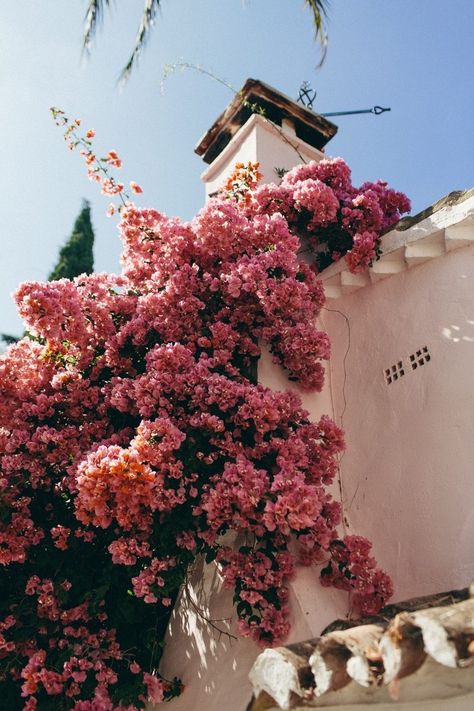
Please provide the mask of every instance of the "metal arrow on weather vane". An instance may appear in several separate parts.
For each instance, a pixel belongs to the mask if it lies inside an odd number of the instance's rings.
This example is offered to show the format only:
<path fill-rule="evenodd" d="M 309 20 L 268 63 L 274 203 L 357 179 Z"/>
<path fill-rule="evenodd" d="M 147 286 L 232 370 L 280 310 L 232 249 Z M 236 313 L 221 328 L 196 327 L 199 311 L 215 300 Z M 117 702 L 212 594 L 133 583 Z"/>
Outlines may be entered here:
<path fill-rule="evenodd" d="M 317 94 L 316 90 L 312 89 L 310 85 L 306 80 L 301 84 L 297 101 L 307 108 L 312 110 L 314 101 Z M 371 113 L 375 115 L 379 115 L 387 111 L 391 111 L 391 107 L 382 107 L 377 105 L 369 109 L 355 110 L 324 113 L 319 114 L 324 117 L 344 116 L 345 115 L 364 114 Z"/>

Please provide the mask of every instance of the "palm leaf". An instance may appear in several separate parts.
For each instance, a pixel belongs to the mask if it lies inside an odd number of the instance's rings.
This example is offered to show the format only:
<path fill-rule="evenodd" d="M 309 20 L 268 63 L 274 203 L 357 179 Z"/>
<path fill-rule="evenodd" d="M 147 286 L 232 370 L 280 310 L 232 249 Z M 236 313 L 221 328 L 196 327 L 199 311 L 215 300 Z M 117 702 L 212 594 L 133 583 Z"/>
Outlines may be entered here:
<path fill-rule="evenodd" d="M 315 33 L 315 39 L 320 43 L 322 55 L 318 66 L 320 66 L 324 61 L 326 54 L 328 37 L 326 27 L 326 22 L 329 0 L 305 0 L 305 3 L 309 8 L 312 14 Z"/>
<path fill-rule="evenodd" d="M 122 71 L 119 80 L 122 84 L 128 79 L 141 53 L 149 38 L 157 12 L 161 9 L 161 0 L 145 0 L 142 17 L 136 37 L 135 44 L 129 59 Z M 330 0 L 304 0 L 310 10 L 315 31 L 315 37 L 321 46 L 322 54 L 319 66 L 323 63 L 327 48 L 327 35 L 326 26 L 327 10 Z M 89 0 L 88 8 L 86 14 L 84 23 L 83 48 L 86 52 L 90 50 L 93 38 L 99 24 L 103 17 L 105 8 L 110 5 L 111 0 Z"/>
<path fill-rule="evenodd" d="M 145 0 L 142 17 L 135 41 L 135 45 L 128 61 L 121 73 L 119 81 L 122 83 L 128 79 L 134 66 L 135 66 L 140 55 L 149 38 L 157 12 L 161 7 L 161 0 Z"/>
<path fill-rule="evenodd" d="M 111 0 L 89 0 L 89 2 L 84 21 L 83 46 L 83 50 L 87 52 L 90 51 L 93 37 L 101 20 L 102 20 L 105 6 L 109 6 Z"/>

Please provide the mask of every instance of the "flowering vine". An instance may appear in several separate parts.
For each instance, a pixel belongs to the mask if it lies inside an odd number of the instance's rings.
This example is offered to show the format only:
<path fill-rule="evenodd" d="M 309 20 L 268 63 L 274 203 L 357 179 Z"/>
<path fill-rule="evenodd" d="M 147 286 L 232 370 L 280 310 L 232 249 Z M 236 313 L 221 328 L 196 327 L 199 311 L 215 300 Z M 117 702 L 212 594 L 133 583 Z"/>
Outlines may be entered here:
<path fill-rule="evenodd" d="M 288 584 L 298 560 L 322 565 L 322 583 L 351 591 L 354 608 L 365 613 L 377 610 L 392 593 L 391 581 L 370 556 L 370 544 L 360 536 L 338 537 L 341 507 L 328 493 L 344 443 L 342 431 L 327 417 L 312 423 L 295 392 L 273 392 L 255 381 L 261 343 L 266 343 L 275 359 L 306 390 L 321 390 L 329 345 L 327 335 L 316 328 L 315 321 L 325 298 L 313 267 L 300 259 L 302 235 L 320 263 L 320 247 L 343 250 L 353 269 L 371 260 L 379 232 L 394 221 L 407 200 L 381 183 L 354 190 L 347 166 L 339 159 L 299 167 L 287 173 L 280 185 L 258 185 L 258 166 L 239 166 L 223 190 L 188 224 L 150 209 L 138 209 L 124 197 L 121 208 L 122 273 L 85 275 L 49 283 L 24 283 L 16 293 L 16 303 L 31 335 L 0 356 L 0 684 L 5 707 L 14 710 L 132 711 L 180 693 L 180 681 L 160 678 L 158 667 L 170 613 L 190 565 L 198 554 L 218 564 L 225 585 L 233 589 L 240 631 L 264 645 L 281 641 L 289 630 Z M 81 145 L 88 170 L 99 177 L 103 191 L 123 196 L 123 187 L 107 172 L 121 163 L 114 151 L 97 165 L 90 130 L 82 140 L 61 113 L 57 114 L 73 147 Z M 241 536 L 246 544 L 232 549 L 221 538 L 230 530 Z"/>
<path fill-rule="evenodd" d="M 81 125 L 81 119 L 72 120 L 65 115 L 64 111 L 56 107 L 51 107 L 50 111 L 56 125 L 64 129 L 64 139 L 68 148 L 72 151 L 80 146 L 80 154 L 83 158 L 87 168 L 87 173 L 89 180 L 100 184 L 102 194 L 113 197 L 117 197 L 119 201 L 118 206 L 114 202 L 110 203 L 107 212 L 108 217 L 114 215 L 117 209 L 120 211 L 130 199 L 130 195 L 124 188 L 124 184 L 117 180 L 111 169 L 121 169 L 123 162 L 115 150 L 109 150 L 106 156 L 101 158 L 97 156 L 92 147 L 96 133 L 94 129 L 88 129 L 83 136 L 78 133 Z M 131 192 L 137 194 L 144 192 L 142 188 L 134 181 L 129 182 Z"/>

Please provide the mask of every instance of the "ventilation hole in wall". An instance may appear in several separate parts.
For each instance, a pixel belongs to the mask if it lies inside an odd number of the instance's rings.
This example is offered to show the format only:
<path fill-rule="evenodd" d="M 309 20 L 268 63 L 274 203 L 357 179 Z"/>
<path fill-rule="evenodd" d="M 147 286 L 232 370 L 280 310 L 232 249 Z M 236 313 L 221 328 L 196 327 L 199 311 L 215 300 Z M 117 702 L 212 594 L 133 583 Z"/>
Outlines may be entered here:
<path fill-rule="evenodd" d="M 431 355 L 427 346 L 424 346 L 418 350 L 414 353 L 409 355 L 410 364 L 412 370 L 416 370 L 419 366 L 420 367 L 431 361 Z"/>
<path fill-rule="evenodd" d="M 402 361 L 398 361 L 397 363 L 386 369 L 384 369 L 384 374 L 387 386 L 388 385 L 396 381 L 400 378 L 405 375 L 404 365 Z"/>

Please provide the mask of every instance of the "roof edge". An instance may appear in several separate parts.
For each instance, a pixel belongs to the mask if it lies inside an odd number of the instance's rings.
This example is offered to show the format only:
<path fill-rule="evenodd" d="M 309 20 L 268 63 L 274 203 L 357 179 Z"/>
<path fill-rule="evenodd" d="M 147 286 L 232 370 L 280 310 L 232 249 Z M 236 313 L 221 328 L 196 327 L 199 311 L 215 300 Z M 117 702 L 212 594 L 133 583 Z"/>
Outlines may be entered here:
<path fill-rule="evenodd" d="M 259 80 L 249 78 L 227 107 L 220 115 L 200 140 L 195 149 L 196 153 L 201 156 L 205 162 L 210 163 L 215 159 L 239 129 L 247 120 L 252 113 L 260 113 L 279 126 L 284 118 L 288 118 L 294 121 L 297 136 L 317 149 L 321 148 L 337 133 L 337 126 L 324 117 L 297 103 L 288 96 Z"/>

